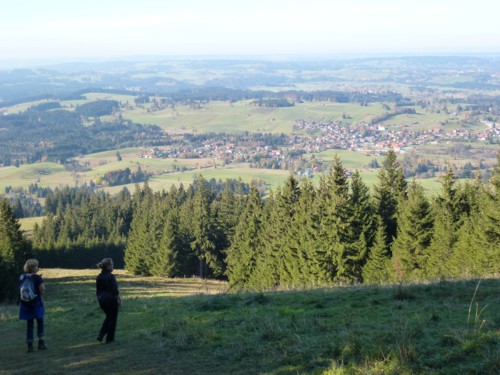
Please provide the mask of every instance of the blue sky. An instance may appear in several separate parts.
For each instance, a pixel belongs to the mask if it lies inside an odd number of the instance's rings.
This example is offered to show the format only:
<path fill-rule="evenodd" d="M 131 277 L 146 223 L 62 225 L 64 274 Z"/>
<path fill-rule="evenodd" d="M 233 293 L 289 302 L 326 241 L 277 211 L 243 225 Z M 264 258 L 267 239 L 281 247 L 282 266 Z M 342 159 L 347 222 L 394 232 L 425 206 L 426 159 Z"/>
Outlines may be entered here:
<path fill-rule="evenodd" d="M 500 2 L 489 0 L 421 0 L 417 1 L 371 0 L 249 0 L 245 1 L 207 0 L 133 0 L 87 0 L 83 1 L 61 0 L 21 0 L 5 2 L 0 9 L 0 60 L 44 59 L 111 58 L 144 55 L 172 56 L 187 55 L 312 55 L 406 53 L 430 54 L 443 53 L 500 53 Z"/>

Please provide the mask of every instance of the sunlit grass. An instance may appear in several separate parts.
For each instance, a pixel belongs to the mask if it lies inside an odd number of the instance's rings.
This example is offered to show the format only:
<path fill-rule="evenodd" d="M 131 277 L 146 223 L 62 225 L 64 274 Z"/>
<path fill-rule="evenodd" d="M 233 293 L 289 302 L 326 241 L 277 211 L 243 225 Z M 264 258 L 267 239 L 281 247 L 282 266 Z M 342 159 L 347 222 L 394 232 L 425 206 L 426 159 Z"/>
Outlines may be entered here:
<path fill-rule="evenodd" d="M 46 324 L 48 350 L 27 355 L 25 351 L 24 338 L 25 323 L 17 320 L 17 305 L 0 305 L 0 333 L 1 373 L 85 374 L 94 373 L 120 374 L 414 374 L 497 373 L 500 368 L 500 312 L 499 279 L 483 279 L 479 287 L 476 280 L 392 287 L 350 287 L 258 293 L 229 293 L 225 282 L 195 279 L 170 279 L 132 276 L 121 270 L 115 271 L 124 303 L 119 314 L 116 343 L 109 345 L 99 343 L 94 339 L 104 317 L 95 300 L 95 280 L 98 270 L 41 269 L 47 288 L 45 299 L 47 309 Z M 468 328 L 471 301 L 480 305 L 482 325 L 473 330 Z"/>

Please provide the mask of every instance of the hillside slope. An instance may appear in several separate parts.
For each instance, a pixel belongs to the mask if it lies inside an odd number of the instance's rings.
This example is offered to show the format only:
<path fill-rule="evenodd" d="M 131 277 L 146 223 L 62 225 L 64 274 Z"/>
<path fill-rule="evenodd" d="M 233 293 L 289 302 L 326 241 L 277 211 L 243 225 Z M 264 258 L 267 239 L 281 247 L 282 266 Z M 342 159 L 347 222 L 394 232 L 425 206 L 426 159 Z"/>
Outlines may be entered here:
<path fill-rule="evenodd" d="M 17 305 L 0 305 L 0 374 L 97 374 L 298 374 L 500 374 L 500 279 L 443 282 L 438 284 L 376 287 L 348 287 L 316 290 L 271 292 L 252 294 L 229 294 L 225 283 L 195 279 L 169 279 L 136 277 L 119 270 L 115 271 L 123 298 L 123 306 L 119 315 L 116 343 L 106 345 L 94 340 L 103 316 L 94 298 L 94 281 L 97 270 L 41 270 L 47 286 L 46 303 L 46 332 L 49 349 L 45 352 L 25 353 L 25 322 L 17 321 Z"/>

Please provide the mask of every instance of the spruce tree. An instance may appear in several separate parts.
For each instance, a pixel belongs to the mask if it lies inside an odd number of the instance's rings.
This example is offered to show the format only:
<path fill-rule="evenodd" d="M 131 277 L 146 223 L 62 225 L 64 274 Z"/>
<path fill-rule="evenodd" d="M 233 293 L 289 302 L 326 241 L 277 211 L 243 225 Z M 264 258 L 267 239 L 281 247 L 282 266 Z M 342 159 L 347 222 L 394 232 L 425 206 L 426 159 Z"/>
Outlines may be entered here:
<path fill-rule="evenodd" d="M 349 199 L 349 187 L 346 172 L 337 156 L 334 158 L 333 170 L 328 173 L 320 179 L 319 198 L 319 207 L 320 213 L 318 250 L 319 256 L 318 263 L 321 268 L 321 278 L 324 283 L 330 283 L 335 281 L 346 282 L 353 282 L 353 272 L 348 255 L 353 253 L 352 249 L 353 241 L 353 229 L 350 224 L 352 216 L 352 210 Z"/>
<path fill-rule="evenodd" d="M 162 234 L 158 244 L 158 246 L 153 256 L 154 261 L 151 267 L 151 274 L 157 276 L 171 277 L 182 276 L 184 270 L 183 266 L 182 245 L 181 240 L 179 237 L 179 221 L 177 212 L 175 208 L 173 208 L 165 214 Z"/>
<path fill-rule="evenodd" d="M 407 199 L 399 204 L 397 215 L 398 227 L 397 237 L 392 244 L 392 250 L 395 266 L 400 273 L 398 276 L 399 281 L 406 281 L 418 279 L 422 279 L 424 266 L 427 262 L 428 256 L 428 249 L 432 235 L 433 223 L 433 219 L 430 213 L 430 204 L 424 193 L 423 188 L 414 181 L 409 185 Z"/>
<path fill-rule="evenodd" d="M 349 268 L 350 277 L 355 281 L 362 281 L 362 269 L 367 260 L 368 250 L 373 244 L 376 229 L 375 224 L 375 214 L 368 187 L 363 181 L 358 171 L 356 171 L 351 178 L 349 199 L 349 203 L 351 210 L 351 216 L 349 221 L 351 229 L 352 237 L 348 252 L 346 255 Z"/>
<path fill-rule="evenodd" d="M 13 300 L 18 294 L 17 284 L 18 282 L 18 277 L 22 272 L 22 267 L 25 260 L 29 253 L 29 247 L 27 242 L 23 237 L 18 220 L 14 215 L 6 197 L 0 200 L 0 301 Z"/>
<path fill-rule="evenodd" d="M 191 224 L 193 239 L 191 243 L 192 250 L 198 258 L 199 264 L 199 276 L 204 277 L 211 275 L 219 276 L 223 274 L 223 255 L 216 243 L 217 234 L 214 215 L 211 209 L 211 204 L 213 199 L 212 194 L 206 181 L 200 176 L 195 182 L 194 186 L 195 192 L 192 201 L 192 211 Z"/>
<path fill-rule="evenodd" d="M 252 184 L 245 207 L 238 223 L 235 228 L 234 236 L 232 236 L 231 246 L 228 248 L 226 260 L 227 264 L 226 274 L 229 280 L 230 286 L 235 289 L 253 289 L 254 286 L 249 283 L 250 278 L 255 270 L 257 253 L 262 251 L 261 235 L 262 227 L 262 214 L 263 216 L 262 200 L 256 186 Z"/>
<path fill-rule="evenodd" d="M 257 258 L 262 261 L 257 263 L 256 271 L 262 279 L 265 288 L 270 288 L 281 285 L 281 279 L 286 271 L 285 264 L 284 251 L 287 245 L 289 239 L 287 233 L 290 227 L 300 195 L 299 181 L 291 174 L 285 182 L 283 186 L 277 189 L 274 198 L 271 202 L 272 206 L 267 208 L 271 209 L 266 219 L 263 235 L 263 257 Z"/>
<path fill-rule="evenodd" d="M 296 287 L 315 286 L 319 285 L 318 266 L 315 259 L 317 255 L 316 250 L 317 246 L 318 226 L 318 211 L 315 188 L 310 180 L 306 178 L 300 182 L 300 196 L 296 204 L 296 208 L 288 229 L 285 236 L 289 239 L 284 243 L 283 252 L 283 269 L 280 276 L 280 284 L 287 287 Z"/>
<path fill-rule="evenodd" d="M 249 283 L 256 289 L 270 289 L 280 285 L 282 273 L 284 272 L 284 263 L 283 252 L 288 241 L 286 233 L 290 227 L 290 224 L 293 217 L 296 204 L 299 198 L 300 192 L 297 179 L 291 174 L 285 182 L 283 186 L 279 186 L 275 191 L 271 191 L 264 207 L 262 227 L 262 250 L 257 254 L 255 262 L 255 270 L 251 275 Z"/>
<path fill-rule="evenodd" d="M 447 261 L 451 258 L 458 239 L 458 230 L 463 222 L 461 209 L 459 199 L 457 192 L 456 181 L 452 168 L 448 168 L 447 172 L 441 179 L 442 183 L 441 192 L 435 199 L 432 205 L 432 209 L 434 217 L 434 227 L 433 234 L 429 250 L 429 256 L 427 264 L 425 266 L 425 274 L 432 279 L 451 276 Z"/>
<path fill-rule="evenodd" d="M 379 218 L 375 237 L 373 245 L 369 251 L 368 259 L 362 270 L 363 280 L 365 283 L 374 284 L 381 284 L 390 282 L 392 279 L 392 264 L 386 238 L 386 232 L 382 220 Z"/>
<path fill-rule="evenodd" d="M 275 222 L 274 217 L 277 217 L 277 211 L 275 201 L 275 197 L 280 194 L 280 186 L 275 191 L 271 190 L 263 204 L 261 219 L 261 232 L 259 240 L 261 248 L 255 254 L 255 265 L 254 269 L 249 275 L 248 284 L 251 289 L 260 290 L 270 289 L 279 285 L 279 271 L 277 268 L 277 262 L 276 258 L 272 252 L 270 244 L 272 238 L 274 238 L 274 232 L 279 230 L 279 228 L 276 230 L 271 223 Z"/>
<path fill-rule="evenodd" d="M 386 237 L 389 246 L 397 235 L 397 215 L 398 201 L 403 199 L 407 186 L 404 176 L 403 170 L 393 149 L 389 149 L 382 166 L 378 173 L 378 182 L 374 188 L 374 196 L 376 213 L 380 216 L 386 229 Z"/>
<path fill-rule="evenodd" d="M 455 272 L 457 276 L 473 277 L 495 274 L 500 271 L 500 218 L 499 167 L 497 166 L 494 170 L 490 179 L 489 184 L 485 187 L 477 178 L 474 185 L 476 194 L 474 195 L 475 199 L 471 205 L 471 211 L 463 227 L 460 231 L 455 253 L 450 260 L 450 266 Z M 473 200 L 470 196 L 468 200 Z"/>
<path fill-rule="evenodd" d="M 134 202 L 134 212 L 124 257 L 126 269 L 134 274 L 143 275 L 150 275 L 153 256 L 156 250 L 154 240 L 150 226 L 152 220 L 150 207 L 151 208 L 153 201 L 153 196 L 148 191 L 144 192 L 136 190 L 135 195 L 137 201 Z"/>

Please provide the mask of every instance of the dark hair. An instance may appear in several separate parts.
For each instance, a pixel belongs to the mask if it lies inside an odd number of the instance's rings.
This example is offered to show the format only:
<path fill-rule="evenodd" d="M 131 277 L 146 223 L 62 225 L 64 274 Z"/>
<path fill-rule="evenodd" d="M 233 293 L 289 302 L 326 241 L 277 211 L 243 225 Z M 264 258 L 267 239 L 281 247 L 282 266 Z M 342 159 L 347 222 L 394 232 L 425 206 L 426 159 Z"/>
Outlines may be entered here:
<path fill-rule="evenodd" d="M 113 260 L 110 258 L 103 258 L 101 262 L 97 264 L 97 267 L 101 269 L 106 269 L 113 265 Z"/>

